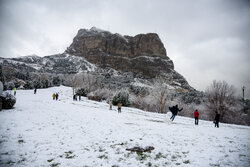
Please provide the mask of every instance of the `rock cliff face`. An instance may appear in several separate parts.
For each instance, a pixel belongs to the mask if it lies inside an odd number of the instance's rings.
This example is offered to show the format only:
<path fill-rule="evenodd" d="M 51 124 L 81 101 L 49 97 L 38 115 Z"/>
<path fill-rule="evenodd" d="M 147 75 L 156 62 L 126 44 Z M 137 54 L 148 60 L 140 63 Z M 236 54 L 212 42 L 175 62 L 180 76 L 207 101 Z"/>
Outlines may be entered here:
<path fill-rule="evenodd" d="M 102 68 L 112 68 L 121 71 L 126 72 L 130 71 L 136 74 L 142 75 L 146 78 L 153 78 L 158 75 L 171 73 L 174 69 L 173 62 L 167 57 L 166 50 L 158 35 L 154 33 L 142 34 L 136 35 L 135 37 L 127 36 L 123 36 L 119 34 L 113 34 L 107 31 L 96 29 L 98 28 L 91 28 L 90 30 L 84 29 L 80 29 L 74 39 L 72 44 L 67 48 L 66 52 L 72 55 L 84 57 L 89 62 L 97 65 Z"/>
<path fill-rule="evenodd" d="M 167 55 L 166 50 L 158 35 L 153 33 L 144 34 L 140 34 L 133 37 L 129 36 L 123 36 L 119 34 L 113 34 L 107 31 L 91 28 L 90 30 L 84 29 L 79 30 L 71 45 L 68 47 L 64 53 L 43 57 L 39 57 L 34 55 L 16 58 L 0 58 L 0 66 L 2 66 L 3 77 L 0 79 L 5 81 L 5 88 L 10 89 L 15 86 L 18 87 L 21 85 L 25 88 L 42 87 L 46 87 L 63 84 L 67 76 L 76 74 L 80 72 L 86 72 L 95 76 L 99 79 L 102 86 L 111 89 L 119 89 L 129 87 L 141 87 L 141 85 L 149 85 L 152 83 L 152 79 L 159 75 L 167 77 L 171 76 L 173 79 L 172 86 L 176 86 L 184 89 L 193 90 L 183 76 L 176 72 L 172 61 Z"/>

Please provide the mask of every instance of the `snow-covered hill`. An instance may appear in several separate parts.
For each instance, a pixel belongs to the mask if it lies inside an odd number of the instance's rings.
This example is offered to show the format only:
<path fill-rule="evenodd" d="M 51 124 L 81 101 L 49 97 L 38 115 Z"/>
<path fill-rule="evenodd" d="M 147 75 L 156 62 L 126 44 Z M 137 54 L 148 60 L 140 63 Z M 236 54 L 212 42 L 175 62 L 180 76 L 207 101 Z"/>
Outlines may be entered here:
<path fill-rule="evenodd" d="M 60 86 L 47 89 L 38 89 L 37 94 L 33 94 L 33 90 L 19 90 L 17 93 L 17 102 L 14 109 L 10 110 L 5 110 L 0 112 L 0 166 L 27 166 L 31 167 L 38 166 L 105 166 L 118 166 L 122 167 L 127 166 L 135 167 L 140 166 L 189 166 L 193 167 L 220 166 L 250 167 L 250 127 L 224 124 L 220 124 L 220 128 L 215 128 L 212 122 L 204 121 L 200 121 L 198 126 L 194 126 L 194 119 L 177 116 L 173 122 L 169 122 L 169 115 L 146 112 L 136 109 L 122 107 L 122 114 L 118 114 L 115 107 L 110 111 L 108 104 L 82 99 L 82 101 L 72 101 L 72 88 Z M 144 148 L 147 146 L 152 146 L 156 149 L 146 153 L 139 154 L 125 150 L 132 147 L 139 146 Z M 59 101 L 52 101 L 52 95 L 55 92 L 59 92 Z"/>

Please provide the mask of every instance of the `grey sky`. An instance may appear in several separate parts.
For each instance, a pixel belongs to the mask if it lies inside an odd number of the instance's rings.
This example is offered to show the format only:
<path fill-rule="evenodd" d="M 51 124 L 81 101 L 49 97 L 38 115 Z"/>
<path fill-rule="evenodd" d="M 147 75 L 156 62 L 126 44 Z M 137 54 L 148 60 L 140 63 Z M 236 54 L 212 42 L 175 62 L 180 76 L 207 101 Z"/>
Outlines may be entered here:
<path fill-rule="evenodd" d="M 245 85 L 247 95 L 250 99 L 250 55 L 250 0 L 173 0 L 65 0 L 0 0 L 0 57 L 13 57 L 34 54 L 42 56 L 61 53 L 69 46 L 77 32 L 81 28 L 90 28 L 93 26 L 103 29 L 108 30 L 113 33 L 119 33 L 123 35 L 135 35 L 141 33 L 155 32 L 158 33 L 167 50 L 168 55 L 174 62 L 176 70 L 186 78 L 190 85 L 199 90 L 204 90 L 211 84 L 213 80 L 226 80 L 229 84 L 233 84 L 238 90 L 238 95 L 242 86 Z"/>

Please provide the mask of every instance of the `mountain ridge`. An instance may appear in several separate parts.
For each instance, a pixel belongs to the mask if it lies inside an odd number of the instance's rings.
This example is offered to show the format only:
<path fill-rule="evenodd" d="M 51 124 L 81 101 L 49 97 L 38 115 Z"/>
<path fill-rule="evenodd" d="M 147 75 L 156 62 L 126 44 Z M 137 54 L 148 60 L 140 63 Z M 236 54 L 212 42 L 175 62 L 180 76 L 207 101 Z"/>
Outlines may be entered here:
<path fill-rule="evenodd" d="M 32 55 L 14 58 L 0 58 L 4 79 L 7 84 L 5 87 L 9 89 L 11 88 L 8 83 L 12 82 L 11 85 L 20 86 L 19 82 L 21 81 L 24 88 L 33 88 L 37 85 L 39 87 L 45 87 L 38 84 L 29 85 L 30 86 L 24 85 L 28 82 L 32 82 L 33 78 L 38 78 L 39 74 L 44 73 L 48 75 L 50 80 L 46 87 L 48 87 L 60 84 L 64 84 L 63 76 L 59 83 L 53 84 L 53 78 L 58 78 L 58 74 L 63 75 L 76 74 L 82 71 L 93 74 L 102 79 L 106 85 L 110 83 L 109 79 L 113 77 L 112 86 L 114 89 L 119 84 L 119 88 L 123 87 L 129 87 L 128 82 L 134 82 L 137 80 L 144 82 L 152 81 L 156 76 L 172 77 L 173 81 L 171 84 L 183 89 L 194 90 L 188 83 L 184 77 L 174 70 L 174 63 L 168 56 L 165 48 L 158 35 L 154 33 L 140 34 L 136 35 L 133 37 L 127 35 L 123 36 L 117 33 L 114 34 L 108 31 L 93 27 L 90 29 L 80 29 L 74 38 L 72 44 L 66 49 L 64 53 L 42 57 Z M 115 70 L 119 76 L 114 75 Z"/>

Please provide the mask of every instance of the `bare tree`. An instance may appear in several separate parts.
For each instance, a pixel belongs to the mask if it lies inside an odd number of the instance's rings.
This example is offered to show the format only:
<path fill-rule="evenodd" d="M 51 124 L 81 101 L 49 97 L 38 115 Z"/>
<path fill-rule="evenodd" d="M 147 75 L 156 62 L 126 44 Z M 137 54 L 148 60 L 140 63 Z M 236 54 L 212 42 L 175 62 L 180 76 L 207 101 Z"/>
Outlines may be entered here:
<path fill-rule="evenodd" d="M 167 101 L 170 97 L 170 93 L 169 86 L 171 82 L 171 78 L 161 77 L 163 76 L 158 76 L 154 81 L 154 87 L 152 91 L 152 94 L 155 99 L 159 105 L 159 109 L 160 113 L 163 113 L 166 106 Z"/>
<path fill-rule="evenodd" d="M 235 95 L 235 90 L 233 86 L 231 84 L 231 86 L 225 81 L 218 81 L 214 80 L 210 87 L 206 90 L 206 94 L 207 100 L 206 107 L 211 111 L 212 111 L 213 116 L 217 111 L 220 115 L 220 118 L 222 122 L 224 117 L 229 111 L 230 113 L 230 108 L 235 102 L 235 98 L 234 93 Z"/>
<path fill-rule="evenodd" d="M 73 94 L 74 96 L 76 88 L 81 86 L 83 83 L 83 75 L 81 74 L 74 74 L 76 75 L 71 75 L 67 77 L 65 81 L 66 85 L 70 86 L 71 88 L 72 86 Z"/>
<path fill-rule="evenodd" d="M 82 76 L 82 81 L 83 79 L 82 87 L 86 89 L 88 93 L 89 93 L 97 89 L 98 87 L 99 89 L 99 83 L 96 77 L 95 76 L 88 73 L 83 73 L 81 74 Z"/>
<path fill-rule="evenodd" d="M 48 74 L 44 73 L 42 73 L 39 77 L 40 82 L 43 88 L 47 88 L 49 86 L 49 82 L 48 79 L 48 77 L 49 79 Z"/>

